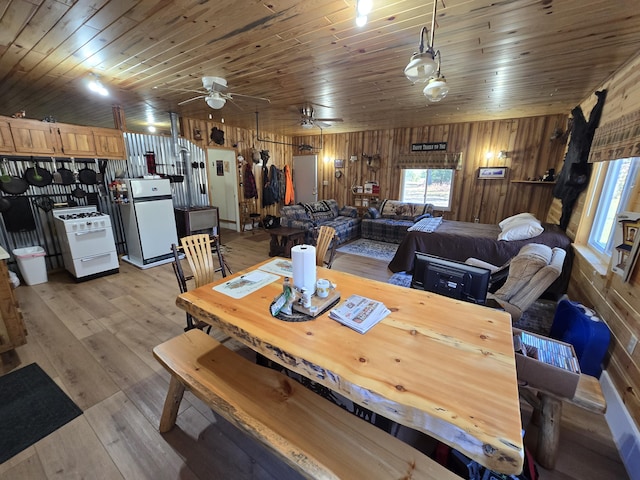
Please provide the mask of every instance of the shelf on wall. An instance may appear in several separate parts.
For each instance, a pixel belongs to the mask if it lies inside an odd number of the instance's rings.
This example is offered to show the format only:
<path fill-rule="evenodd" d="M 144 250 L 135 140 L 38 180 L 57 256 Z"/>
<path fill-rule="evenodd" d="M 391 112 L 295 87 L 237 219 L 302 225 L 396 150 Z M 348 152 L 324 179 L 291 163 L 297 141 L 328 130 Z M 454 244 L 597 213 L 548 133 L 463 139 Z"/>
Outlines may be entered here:
<path fill-rule="evenodd" d="M 534 184 L 551 185 L 555 185 L 556 183 L 555 181 L 551 182 L 545 181 L 539 181 L 519 180 L 514 180 L 510 182 L 512 183 L 529 184 Z"/>

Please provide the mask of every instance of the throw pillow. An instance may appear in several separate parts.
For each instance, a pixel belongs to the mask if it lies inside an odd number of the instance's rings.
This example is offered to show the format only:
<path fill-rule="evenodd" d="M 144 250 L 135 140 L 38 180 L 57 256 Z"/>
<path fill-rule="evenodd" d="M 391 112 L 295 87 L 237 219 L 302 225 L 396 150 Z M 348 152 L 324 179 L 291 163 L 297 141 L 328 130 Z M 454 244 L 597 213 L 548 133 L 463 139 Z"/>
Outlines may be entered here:
<path fill-rule="evenodd" d="M 525 219 L 520 219 L 522 220 L 510 222 L 502 231 L 498 236 L 498 240 L 502 240 L 509 241 L 529 239 L 539 235 L 545 230 L 537 220 Z"/>
<path fill-rule="evenodd" d="M 368 217 L 366 218 L 377 219 L 381 218 L 381 215 L 379 211 L 374 207 L 369 207 L 367 213 Z"/>
<path fill-rule="evenodd" d="M 521 213 L 508 217 L 503 220 L 498 224 L 500 228 L 504 230 L 505 227 L 512 222 L 514 222 L 522 220 L 537 220 L 533 214 L 524 212 L 526 213 Z"/>

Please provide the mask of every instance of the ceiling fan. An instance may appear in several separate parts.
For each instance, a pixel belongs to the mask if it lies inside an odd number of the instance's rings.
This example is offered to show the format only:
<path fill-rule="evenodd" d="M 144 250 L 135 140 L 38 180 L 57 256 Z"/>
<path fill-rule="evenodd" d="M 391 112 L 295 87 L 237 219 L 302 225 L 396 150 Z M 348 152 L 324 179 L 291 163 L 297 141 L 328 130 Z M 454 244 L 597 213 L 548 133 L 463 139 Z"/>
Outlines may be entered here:
<path fill-rule="evenodd" d="M 341 118 L 316 118 L 313 107 L 309 105 L 304 105 L 300 110 L 301 115 L 300 126 L 305 129 L 309 129 L 317 126 L 322 129 L 330 127 L 332 123 L 338 122 L 342 122 L 344 120 Z"/>
<path fill-rule="evenodd" d="M 197 90 L 187 90 L 196 93 L 201 93 L 201 95 L 179 102 L 178 105 L 183 105 L 190 102 L 203 98 L 209 107 L 213 109 L 219 109 L 223 108 L 227 100 L 233 101 L 233 97 L 238 97 L 251 98 L 265 101 L 270 103 L 270 100 L 266 98 L 229 92 L 225 92 L 227 85 L 226 79 L 220 77 L 207 76 L 202 77 L 202 81 L 204 92 Z"/>

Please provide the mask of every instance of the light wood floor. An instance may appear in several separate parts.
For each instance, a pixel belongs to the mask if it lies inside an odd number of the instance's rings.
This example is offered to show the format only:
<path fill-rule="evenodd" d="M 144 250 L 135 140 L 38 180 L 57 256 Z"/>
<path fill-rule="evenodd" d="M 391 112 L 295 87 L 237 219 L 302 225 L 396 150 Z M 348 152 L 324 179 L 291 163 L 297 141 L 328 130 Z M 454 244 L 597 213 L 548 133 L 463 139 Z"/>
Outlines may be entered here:
<path fill-rule="evenodd" d="M 161 436 L 156 429 L 170 378 L 152 357 L 151 350 L 155 345 L 183 332 L 186 316 L 174 304 L 178 289 L 170 264 L 142 270 L 121 261 L 121 273 L 77 284 L 64 272 L 51 273 L 47 283 L 30 287 L 21 285 L 16 291 L 28 330 L 28 343 L 3 358 L 2 373 L 36 362 L 57 382 L 84 411 L 82 415 L 0 466 L 0 479 L 167 479 L 295 479 L 300 478 L 262 447 L 249 440 L 190 395 L 186 396 L 175 429 Z M 553 471 L 540 470 L 540 478 L 553 480 L 618 479 L 627 478 L 603 417 L 566 405 L 557 468 Z M 223 229 L 222 236 L 228 262 L 234 270 L 240 270 L 267 258 L 268 237 L 264 232 L 239 234 Z M 384 261 L 338 253 L 333 268 L 384 281 L 391 275 Z M 433 445 L 429 438 L 405 429 L 400 432 L 400 437 L 426 452 Z M 534 427 L 527 427 L 526 444 L 534 444 Z M 531 411 L 523 405 L 523 424 L 527 425 Z"/>

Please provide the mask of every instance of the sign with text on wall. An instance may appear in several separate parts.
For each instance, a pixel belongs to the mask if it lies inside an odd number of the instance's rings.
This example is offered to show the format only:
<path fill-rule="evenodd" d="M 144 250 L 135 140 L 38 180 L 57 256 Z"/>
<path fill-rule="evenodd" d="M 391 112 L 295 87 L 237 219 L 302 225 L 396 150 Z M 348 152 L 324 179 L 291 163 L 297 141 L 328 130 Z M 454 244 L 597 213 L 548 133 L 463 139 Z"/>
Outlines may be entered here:
<path fill-rule="evenodd" d="M 411 152 L 434 151 L 447 151 L 447 142 L 429 142 L 427 143 L 415 143 L 411 144 Z"/>

